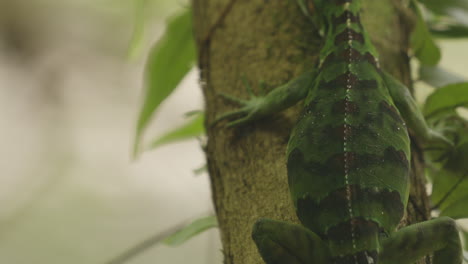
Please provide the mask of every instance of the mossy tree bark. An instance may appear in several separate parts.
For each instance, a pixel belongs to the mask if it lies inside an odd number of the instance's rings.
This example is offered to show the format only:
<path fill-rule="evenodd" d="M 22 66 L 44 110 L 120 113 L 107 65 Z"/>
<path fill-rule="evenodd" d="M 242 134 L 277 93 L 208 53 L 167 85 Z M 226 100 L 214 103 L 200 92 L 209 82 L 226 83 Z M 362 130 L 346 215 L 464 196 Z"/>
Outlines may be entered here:
<path fill-rule="evenodd" d="M 206 101 L 208 143 L 207 156 L 214 203 L 220 226 L 225 263 L 245 264 L 263 263 L 250 236 L 253 223 L 261 217 L 297 222 L 287 185 L 285 153 L 290 131 L 296 120 L 301 104 L 253 124 L 233 129 L 224 128 L 222 122 L 214 126 L 210 125 L 216 116 L 235 107 L 217 94 L 223 92 L 246 99 L 248 95 L 242 81 L 242 76 L 249 80 L 256 92 L 260 92 L 258 82 L 263 79 L 268 90 L 274 88 L 316 64 L 321 41 L 311 23 L 302 15 L 295 0 L 277 1 L 253 0 L 193 0 L 195 33 L 198 45 L 201 80 Z M 409 60 L 407 55 L 410 27 L 402 14 L 406 9 L 403 0 L 365 0 L 362 19 L 380 53 L 382 67 L 410 86 L 410 75 Z M 421 151 L 415 142 L 413 149 L 412 191 L 406 217 L 401 225 L 426 220 L 429 214 L 427 197 L 424 186 Z"/>

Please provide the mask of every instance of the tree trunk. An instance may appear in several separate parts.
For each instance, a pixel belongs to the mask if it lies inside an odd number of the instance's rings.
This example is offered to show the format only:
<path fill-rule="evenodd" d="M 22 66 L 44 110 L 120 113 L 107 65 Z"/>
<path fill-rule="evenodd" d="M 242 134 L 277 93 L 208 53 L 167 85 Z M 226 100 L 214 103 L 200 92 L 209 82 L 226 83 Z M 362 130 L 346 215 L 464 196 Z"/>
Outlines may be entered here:
<path fill-rule="evenodd" d="M 268 91 L 284 83 L 305 70 L 315 66 L 321 42 L 312 24 L 302 15 L 295 0 L 277 1 L 255 0 L 193 0 L 195 33 L 198 45 L 201 80 L 206 101 L 208 143 L 207 156 L 214 202 L 221 232 L 225 263 L 245 264 L 263 263 L 251 238 L 252 225 L 258 218 L 265 217 L 298 223 L 289 194 L 286 171 L 286 147 L 291 129 L 297 118 L 301 103 L 288 110 L 247 126 L 231 129 L 224 127 L 222 123 L 210 126 L 216 115 L 236 108 L 217 94 L 222 92 L 247 99 L 248 94 L 242 82 L 243 75 L 250 82 L 255 92 L 260 93 L 259 81 L 264 80 Z M 362 20 L 379 52 L 382 67 L 410 86 L 410 63 L 407 55 L 410 27 L 402 14 L 408 11 L 403 5 L 404 0 L 363 0 Z M 425 191 L 421 151 L 414 142 L 412 165 L 412 189 L 406 217 L 403 225 L 428 219 L 428 199 Z"/>

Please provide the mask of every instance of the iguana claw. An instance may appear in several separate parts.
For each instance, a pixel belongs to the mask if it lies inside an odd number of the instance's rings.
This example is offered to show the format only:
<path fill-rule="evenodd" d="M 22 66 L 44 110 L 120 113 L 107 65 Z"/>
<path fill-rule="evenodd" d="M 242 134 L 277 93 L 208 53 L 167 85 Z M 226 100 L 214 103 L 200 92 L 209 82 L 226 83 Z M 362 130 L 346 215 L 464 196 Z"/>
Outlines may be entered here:
<path fill-rule="evenodd" d="M 269 114 L 261 109 L 265 109 L 266 105 L 266 101 L 264 97 L 260 97 L 255 95 L 250 85 L 246 79 L 242 76 L 242 80 L 251 99 L 246 100 L 222 92 L 217 93 L 225 99 L 234 103 L 241 105 L 241 108 L 237 110 L 227 112 L 219 116 L 213 121 L 212 126 L 222 120 L 235 118 L 237 116 L 242 116 L 232 121 L 227 123 L 226 127 L 232 127 L 242 125 L 254 120 L 261 118 Z M 264 85 L 265 84 L 261 82 L 260 85 L 263 91 Z"/>
<path fill-rule="evenodd" d="M 244 124 L 249 122 L 260 118 L 265 116 L 261 110 L 263 105 L 265 101 L 263 97 L 259 97 L 253 96 L 249 100 L 245 100 L 228 95 L 229 94 L 220 93 L 221 96 L 230 101 L 241 105 L 242 107 L 237 110 L 227 112 L 219 116 L 215 120 L 212 124 L 215 124 L 222 120 L 231 119 L 237 116 L 242 116 L 226 124 L 227 127 L 232 127 Z"/>

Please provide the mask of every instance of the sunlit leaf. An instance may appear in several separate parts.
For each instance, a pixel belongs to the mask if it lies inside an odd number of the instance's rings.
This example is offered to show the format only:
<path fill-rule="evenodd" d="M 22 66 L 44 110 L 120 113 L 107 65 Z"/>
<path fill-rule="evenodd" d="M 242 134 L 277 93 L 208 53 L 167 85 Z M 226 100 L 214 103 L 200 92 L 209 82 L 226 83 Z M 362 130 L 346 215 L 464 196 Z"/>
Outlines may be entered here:
<path fill-rule="evenodd" d="M 183 243 L 191 238 L 196 235 L 204 231 L 218 226 L 216 216 L 210 216 L 196 220 L 192 223 L 184 227 L 168 237 L 162 242 L 165 244 L 171 246 L 177 246 Z"/>
<path fill-rule="evenodd" d="M 466 83 L 451 84 L 438 89 L 428 97 L 424 106 L 424 112 L 425 116 L 429 117 L 442 112 L 447 111 L 454 111 L 458 107 L 464 106 L 468 106 L 468 82 L 464 82 Z"/>
<path fill-rule="evenodd" d="M 417 15 L 417 19 L 415 27 L 411 35 L 411 46 L 413 50 L 415 55 L 419 60 L 421 64 L 431 66 L 435 65 L 439 62 L 441 57 L 441 53 L 439 48 L 434 41 L 431 34 L 428 29 L 427 25 L 417 4 L 412 1 L 412 6 Z"/>
<path fill-rule="evenodd" d="M 186 124 L 168 133 L 153 141 L 150 146 L 150 150 L 156 148 L 162 145 L 170 143 L 187 139 L 203 135 L 205 133 L 204 126 L 204 113 L 200 112 L 196 116 L 192 117 Z"/>
<path fill-rule="evenodd" d="M 148 0 L 137 0 L 135 6 L 135 20 L 132 37 L 129 46 L 128 51 L 128 55 L 127 55 L 129 59 L 133 59 L 140 53 L 143 44 L 145 28 L 145 22 L 146 18 L 145 11 L 147 6 Z"/>
<path fill-rule="evenodd" d="M 434 87 L 438 88 L 449 84 L 458 83 L 465 81 L 464 78 L 456 74 L 450 72 L 438 66 L 430 67 L 432 66 L 426 66 L 422 65 L 419 69 L 419 76 L 421 80 Z"/>
<path fill-rule="evenodd" d="M 170 20 L 164 35 L 153 48 L 148 59 L 145 71 L 145 88 L 144 102 L 140 112 L 136 130 L 136 134 L 134 146 L 134 156 L 138 154 L 141 137 L 150 120 L 160 104 L 169 96 L 179 83 L 192 67 L 195 60 L 195 47 L 192 32 L 192 24 L 191 11 L 188 9 L 181 14 Z"/>

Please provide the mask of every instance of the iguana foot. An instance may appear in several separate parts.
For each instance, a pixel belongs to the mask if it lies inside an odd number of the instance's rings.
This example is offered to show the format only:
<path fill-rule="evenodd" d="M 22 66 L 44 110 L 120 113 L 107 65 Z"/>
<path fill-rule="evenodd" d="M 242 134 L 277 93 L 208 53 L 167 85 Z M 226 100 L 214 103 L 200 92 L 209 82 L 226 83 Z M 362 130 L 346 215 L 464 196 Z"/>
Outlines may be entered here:
<path fill-rule="evenodd" d="M 250 99 L 246 100 L 221 92 L 218 94 L 227 100 L 240 105 L 241 107 L 236 110 L 227 112 L 219 116 L 213 121 L 212 126 L 222 120 L 231 120 L 237 117 L 239 117 L 232 121 L 227 123 L 226 127 L 232 127 L 242 125 L 265 116 L 268 115 L 268 112 L 263 111 L 266 107 L 266 102 L 265 97 L 255 95 L 250 85 L 243 76 L 244 87 L 245 86 L 250 96 Z M 260 87 L 263 92 L 265 86 L 264 82 L 260 82 Z"/>

